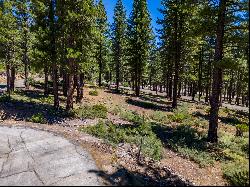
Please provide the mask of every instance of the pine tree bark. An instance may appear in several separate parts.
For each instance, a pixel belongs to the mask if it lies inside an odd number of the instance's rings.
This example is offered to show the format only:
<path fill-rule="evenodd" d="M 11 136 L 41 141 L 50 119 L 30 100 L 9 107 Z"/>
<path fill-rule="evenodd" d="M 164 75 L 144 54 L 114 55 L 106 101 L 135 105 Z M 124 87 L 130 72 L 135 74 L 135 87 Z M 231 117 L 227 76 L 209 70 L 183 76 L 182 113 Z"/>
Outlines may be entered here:
<path fill-rule="evenodd" d="M 56 38 L 55 34 L 56 30 L 55 25 L 55 10 L 56 0 L 51 0 L 50 3 L 50 10 L 49 14 L 50 26 L 50 34 L 51 34 L 50 38 L 50 42 L 51 48 L 50 54 L 52 66 L 52 72 L 53 86 L 54 102 L 54 106 L 57 110 L 59 107 L 59 103 L 58 86 L 58 70 L 56 59 L 57 61 L 56 54 Z"/>
<path fill-rule="evenodd" d="M 48 70 L 48 66 L 44 66 L 44 74 L 45 78 L 44 83 L 44 95 L 47 96 L 49 95 L 49 91 L 48 78 L 49 75 Z"/>
<path fill-rule="evenodd" d="M 63 94 L 66 98 L 67 96 L 68 89 L 68 85 L 69 79 L 68 81 L 69 78 L 67 73 L 65 69 L 63 72 Z"/>
<path fill-rule="evenodd" d="M 66 110 L 68 111 L 72 109 L 73 109 L 73 103 L 74 87 L 74 59 L 70 58 L 69 61 L 69 66 L 70 70 L 68 84 L 68 90 L 67 99 Z"/>
<path fill-rule="evenodd" d="M 174 29 L 174 40 L 175 52 L 174 63 L 175 61 L 174 68 L 175 68 L 174 71 L 175 72 L 174 74 L 173 97 L 172 108 L 177 108 L 177 92 L 179 80 L 179 73 L 180 63 L 181 49 L 180 51 L 181 44 L 180 39 L 181 41 L 182 23 L 182 16 L 180 16 L 179 22 L 179 26 L 178 23 L 178 13 L 176 10 L 175 14 Z"/>
<path fill-rule="evenodd" d="M 98 84 L 100 88 L 102 85 L 102 72 L 103 68 L 102 59 L 102 48 L 100 45 L 99 50 L 99 57 L 98 61 L 99 67 L 99 75 Z"/>
<path fill-rule="evenodd" d="M 12 64 L 10 71 L 11 75 L 10 76 L 10 90 L 12 93 L 15 89 L 15 82 L 16 76 L 15 78 L 16 74 L 16 69 Z"/>
<path fill-rule="evenodd" d="M 219 101 L 219 97 L 221 93 L 222 85 L 223 79 L 222 81 L 223 72 L 222 68 L 219 65 L 223 57 L 223 44 L 224 30 L 225 24 L 226 4 L 226 0 L 220 0 L 217 28 L 217 32 L 216 33 L 217 37 L 216 38 L 215 55 L 214 59 L 215 65 L 213 71 L 213 76 L 212 93 L 210 101 L 210 107 L 211 105 L 210 114 L 209 126 L 208 135 L 208 141 L 213 143 L 217 143 L 218 141 L 217 128 L 218 130 L 218 121 Z"/>
<path fill-rule="evenodd" d="M 198 98 L 199 102 L 201 100 L 202 84 L 201 86 L 202 82 L 202 68 L 203 54 L 203 45 L 200 53 L 199 67 L 198 70 L 199 68 L 198 75 L 198 90 L 199 94 Z"/>
<path fill-rule="evenodd" d="M 25 76 L 25 81 L 24 79 L 25 89 L 29 90 L 27 89 L 29 89 L 28 74 L 29 76 L 28 72 L 29 74 L 28 70 L 29 72 L 28 67 L 29 63 L 28 54 L 28 40 L 27 31 L 25 28 L 24 35 L 24 52 L 23 56 L 24 54 L 23 59 L 24 66 Z M 27 28 L 28 26 L 28 21 L 27 19 L 25 20 L 26 26 Z"/>
<path fill-rule="evenodd" d="M 10 84 L 11 79 L 10 70 L 10 65 L 8 64 L 6 64 L 6 70 L 7 84 L 7 91 L 9 98 L 11 93 Z"/>
<path fill-rule="evenodd" d="M 85 74 L 81 73 L 78 75 L 78 79 L 77 82 L 78 80 L 77 89 L 77 97 L 76 102 L 78 103 L 82 103 L 83 97 L 83 93 L 84 89 L 83 91 L 84 87 L 83 89 L 84 85 L 84 75 Z"/>

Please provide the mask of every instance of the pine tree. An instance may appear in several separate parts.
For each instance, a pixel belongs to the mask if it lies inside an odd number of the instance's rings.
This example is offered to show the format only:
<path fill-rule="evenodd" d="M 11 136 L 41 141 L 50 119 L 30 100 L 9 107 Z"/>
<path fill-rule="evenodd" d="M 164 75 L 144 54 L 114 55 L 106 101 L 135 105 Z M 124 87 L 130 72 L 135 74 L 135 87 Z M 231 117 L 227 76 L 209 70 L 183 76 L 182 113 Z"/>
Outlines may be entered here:
<path fill-rule="evenodd" d="M 100 86 L 102 86 L 102 76 L 104 72 L 104 70 L 107 64 L 109 50 L 108 47 L 109 43 L 108 42 L 108 31 L 107 14 L 102 0 L 100 0 L 98 4 L 97 5 L 97 18 L 96 22 L 98 30 L 96 30 L 97 34 L 96 54 L 96 58 L 99 69 L 98 84 Z"/>
<path fill-rule="evenodd" d="M 96 19 L 92 16 L 96 15 L 96 14 L 92 0 L 87 0 L 75 1 L 73 2 L 69 0 L 65 2 L 65 5 L 68 10 L 64 20 L 65 26 L 64 34 L 66 42 L 66 51 L 67 63 L 68 83 L 67 104 L 66 109 L 68 110 L 73 109 L 73 97 L 75 89 L 77 88 L 77 102 L 81 102 L 83 95 L 83 74 L 86 70 L 86 68 L 89 68 L 89 63 L 91 63 L 91 57 L 90 57 L 93 53 L 92 49 L 94 48 L 92 44 L 94 43 L 95 39 L 94 37 L 96 30 L 93 30 Z"/>
<path fill-rule="evenodd" d="M 150 42 L 152 38 L 151 19 L 148 11 L 147 4 L 146 0 L 134 0 L 133 4 L 133 8 L 129 21 L 128 29 L 129 43 L 129 61 L 131 69 L 132 75 L 132 81 L 134 82 L 135 92 L 136 96 L 139 96 L 140 92 L 140 87 L 142 79 L 144 68 L 149 58 L 150 44 Z"/>
<path fill-rule="evenodd" d="M 21 52 L 21 57 L 24 67 L 24 80 L 25 88 L 28 89 L 29 89 L 29 84 L 28 79 L 29 71 L 30 57 L 31 45 L 32 41 L 31 40 L 32 36 L 31 35 L 29 23 L 31 18 L 30 7 L 30 0 L 19 0 L 21 1 L 17 1 L 17 7 L 16 14 L 18 21 L 19 28 L 21 36 L 21 46 L 20 44 Z"/>
<path fill-rule="evenodd" d="M 209 128 L 208 133 L 208 141 L 213 142 L 217 142 L 218 140 L 217 132 L 218 124 L 219 101 L 219 97 L 221 93 L 223 77 L 222 76 L 222 72 L 223 70 L 218 65 L 222 59 L 223 57 L 223 44 L 225 21 L 226 9 L 227 5 L 226 4 L 226 0 L 221 0 L 220 2 L 217 26 L 216 39 L 215 53 L 214 62 L 215 66 L 213 71 L 213 75 L 212 94 L 210 100 L 211 109 L 210 112 Z"/>
<path fill-rule="evenodd" d="M 127 28 L 126 17 L 126 13 L 124 7 L 122 3 L 122 0 L 118 0 L 114 11 L 114 22 L 112 26 L 113 31 L 112 35 L 113 34 L 112 39 L 113 43 L 112 47 L 113 51 L 113 58 L 115 62 L 116 83 L 116 89 L 118 92 L 119 88 L 119 84 L 121 80 L 121 75 L 126 59 L 127 40 L 126 39 Z"/>
<path fill-rule="evenodd" d="M 15 81 L 16 69 L 19 58 L 18 58 L 20 38 L 20 33 L 18 29 L 17 20 L 17 19 L 14 14 L 15 4 L 16 6 L 15 1 L 10 0 L 6 0 L 2 2 L 1 3 L 1 9 L 0 24 L 1 22 L 0 31 L 0 40 L 1 58 L 5 64 L 6 68 L 7 82 L 7 91 L 10 97 L 11 92 L 14 91 L 14 85 Z"/>

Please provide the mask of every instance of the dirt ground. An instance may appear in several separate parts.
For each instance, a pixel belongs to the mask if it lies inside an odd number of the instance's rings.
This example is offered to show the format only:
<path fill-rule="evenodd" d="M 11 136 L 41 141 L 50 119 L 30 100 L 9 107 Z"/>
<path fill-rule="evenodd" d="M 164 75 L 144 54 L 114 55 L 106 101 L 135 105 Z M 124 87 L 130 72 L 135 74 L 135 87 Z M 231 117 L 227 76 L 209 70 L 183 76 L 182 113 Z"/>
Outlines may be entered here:
<path fill-rule="evenodd" d="M 102 140 L 78 131 L 80 126 L 92 125 L 96 124 L 99 120 L 87 120 L 83 121 L 79 120 L 67 120 L 62 122 L 49 125 L 40 124 L 36 124 L 24 121 L 17 121 L 12 119 L 1 121 L 0 125 L 25 126 L 41 129 L 55 133 L 65 137 L 81 145 L 90 152 L 95 160 L 97 165 L 100 169 L 99 175 L 103 176 L 107 184 L 120 184 L 118 185 L 131 184 L 127 181 L 135 180 L 137 185 L 141 180 L 147 180 L 149 184 L 165 184 L 196 185 L 223 186 L 228 184 L 223 178 L 220 164 L 217 163 L 212 166 L 202 168 L 194 162 L 187 159 L 167 148 L 164 148 L 164 157 L 160 162 L 155 162 L 147 158 L 142 158 L 139 162 L 136 155 L 138 151 L 137 148 L 129 145 L 123 144 L 118 145 L 118 147 L 114 147 L 106 143 Z M 128 94 L 115 94 L 106 89 L 98 89 L 98 96 L 90 96 L 88 92 L 94 88 L 85 87 L 83 104 L 104 104 L 110 111 L 115 105 L 130 110 L 132 110 L 144 115 L 150 115 L 156 110 L 137 105 L 136 101 L 145 102 L 145 98 L 140 98 L 134 97 Z M 163 111 L 167 113 L 170 112 L 167 108 L 161 108 L 169 102 L 166 98 L 158 97 L 154 97 L 154 104 Z M 117 124 L 124 122 L 116 116 L 109 113 L 107 118 Z M 233 133 L 236 129 L 220 122 L 220 128 Z M 195 106 L 197 106 L 194 104 L 190 106 L 190 112 L 199 111 Z M 129 100 L 133 100 L 134 103 L 130 104 Z M 12 108 L 12 110 L 17 110 L 19 109 Z"/>

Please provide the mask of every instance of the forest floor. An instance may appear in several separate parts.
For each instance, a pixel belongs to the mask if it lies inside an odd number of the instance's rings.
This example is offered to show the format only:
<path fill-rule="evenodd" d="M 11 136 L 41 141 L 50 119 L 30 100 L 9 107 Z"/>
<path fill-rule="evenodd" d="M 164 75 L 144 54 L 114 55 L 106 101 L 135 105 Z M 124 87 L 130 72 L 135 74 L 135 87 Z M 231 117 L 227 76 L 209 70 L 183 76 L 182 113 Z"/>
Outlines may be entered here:
<path fill-rule="evenodd" d="M 45 98 L 42 93 L 41 86 L 38 84 L 29 91 L 17 91 L 12 97 L 11 101 L 6 100 L 3 96 L 0 101 L 1 125 L 24 126 L 50 131 L 58 134 L 78 143 L 90 152 L 100 170 L 97 174 L 103 178 L 109 184 L 129 185 L 127 184 L 140 185 L 210 185 L 214 186 L 221 185 L 228 185 L 231 181 L 226 179 L 230 178 L 233 169 L 240 161 L 242 165 L 249 165 L 248 149 L 247 151 L 249 137 L 248 133 L 244 133 L 244 137 L 235 137 L 237 124 L 248 124 L 248 112 L 232 110 L 224 107 L 220 109 L 219 128 L 220 146 L 215 146 L 205 143 L 204 137 L 208 129 L 208 115 L 209 107 L 203 103 L 180 101 L 178 106 L 180 109 L 176 111 L 171 109 L 171 102 L 161 95 L 155 95 L 151 93 L 142 93 L 140 97 L 134 97 L 131 90 L 124 90 L 120 95 L 109 89 L 101 89 L 94 86 L 86 85 L 84 89 L 84 99 L 82 104 L 75 105 L 76 111 L 81 112 L 75 117 L 64 115 L 64 109 L 59 112 L 54 111 L 52 106 L 53 102 L 52 96 Z M 135 137 L 129 135 L 134 133 L 133 128 L 137 129 L 136 124 L 140 117 L 149 122 L 151 130 L 152 139 L 146 139 L 145 146 L 154 146 L 161 142 L 158 149 L 161 149 L 161 157 L 157 159 L 151 159 L 152 155 L 157 154 L 158 150 L 152 153 L 146 149 L 143 153 L 143 146 L 132 142 L 126 141 L 127 136 L 132 139 Z M 107 110 L 107 115 L 93 114 L 86 116 L 90 108 L 85 107 L 104 105 Z M 102 128 L 101 121 L 115 125 L 112 129 L 116 132 L 115 134 Z M 65 98 L 60 96 L 62 106 L 65 107 Z M 121 141 L 116 135 L 121 134 L 125 138 Z M 92 94 L 93 90 L 98 94 Z M 42 116 L 36 116 L 36 114 L 42 114 Z M 107 137 L 102 135 L 106 133 Z M 140 153 L 142 149 L 143 154 Z"/>

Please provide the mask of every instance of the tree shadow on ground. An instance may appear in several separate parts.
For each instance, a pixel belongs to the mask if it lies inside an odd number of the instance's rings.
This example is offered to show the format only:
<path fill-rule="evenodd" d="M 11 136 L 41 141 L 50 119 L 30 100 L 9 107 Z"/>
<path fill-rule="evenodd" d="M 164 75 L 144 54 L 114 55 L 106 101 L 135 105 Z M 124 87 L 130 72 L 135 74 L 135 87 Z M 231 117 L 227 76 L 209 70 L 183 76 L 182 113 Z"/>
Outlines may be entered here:
<path fill-rule="evenodd" d="M 147 101 L 153 102 L 163 105 L 169 105 L 173 102 L 171 101 L 164 101 L 160 99 L 160 97 L 152 95 L 145 95 L 147 94 L 140 96 L 140 99 Z"/>
<path fill-rule="evenodd" d="M 4 119 L 13 119 L 13 118 L 18 121 L 23 121 L 23 120 L 27 121 L 34 115 L 39 113 L 43 114 L 44 117 L 46 121 L 50 124 L 64 121 L 67 118 L 71 116 L 62 108 L 57 109 L 59 110 L 55 110 L 53 106 L 48 104 L 31 102 L 27 101 L 19 100 L 12 99 L 0 102 L 0 110 L 4 112 Z"/>
<path fill-rule="evenodd" d="M 143 108 L 148 109 L 156 110 L 167 111 L 172 111 L 172 107 L 170 106 L 166 106 L 155 104 L 156 103 L 142 101 L 129 98 L 125 100 L 127 101 L 126 102 L 129 104 Z"/>
<path fill-rule="evenodd" d="M 115 172 L 111 174 L 108 174 L 108 173 L 101 170 L 89 170 L 90 173 L 95 173 L 95 174 L 103 179 L 105 183 L 109 185 L 128 186 L 192 186 L 191 182 L 181 180 L 177 175 L 173 175 L 170 171 L 166 169 L 162 172 L 164 174 L 160 174 L 160 171 L 152 167 L 147 167 L 145 173 L 141 173 L 134 171 L 130 171 L 123 167 L 122 167 Z M 150 176 L 146 174 L 146 173 L 150 173 Z"/>
<path fill-rule="evenodd" d="M 109 90 L 105 90 L 104 92 L 113 94 L 120 95 L 132 96 L 134 95 L 129 93 L 129 90 L 124 89 L 120 90 L 117 92 L 117 90 L 113 89 L 107 89 Z"/>
<path fill-rule="evenodd" d="M 24 90 L 26 91 L 22 90 L 17 90 L 16 93 L 22 96 L 24 96 L 35 99 L 39 99 L 47 97 L 48 96 L 44 96 L 43 92 L 39 90 Z"/>
<path fill-rule="evenodd" d="M 206 148 L 207 143 L 206 138 L 203 134 L 196 129 L 188 125 L 179 125 L 174 128 L 157 123 L 153 122 L 152 125 L 152 129 L 159 139 L 163 142 L 165 146 L 175 151 L 177 147 L 177 146 L 182 147 L 186 147 L 192 149 L 194 149 L 200 151 L 206 151 L 207 147 Z"/>
<path fill-rule="evenodd" d="M 206 106 L 210 104 L 203 101 L 189 100 L 190 99 L 179 98 L 180 101 L 194 104 L 201 104 Z"/>
<path fill-rule="evenodd" d="M 226 124 L 234 126 L 238 124 L 241 124 L 242 122 L 242 121 L 233 116 L 230 116 L 226 117 L 220 117 L 217 119 L 222 120 L 220 121 Z M 202 118 L 208 121 L 209 121 L 210 118 L 209 115 L 205 114 L 203 114 L 200 112 L 196 112 L 192 114 L 194 115 L 193 116 Z"/>

